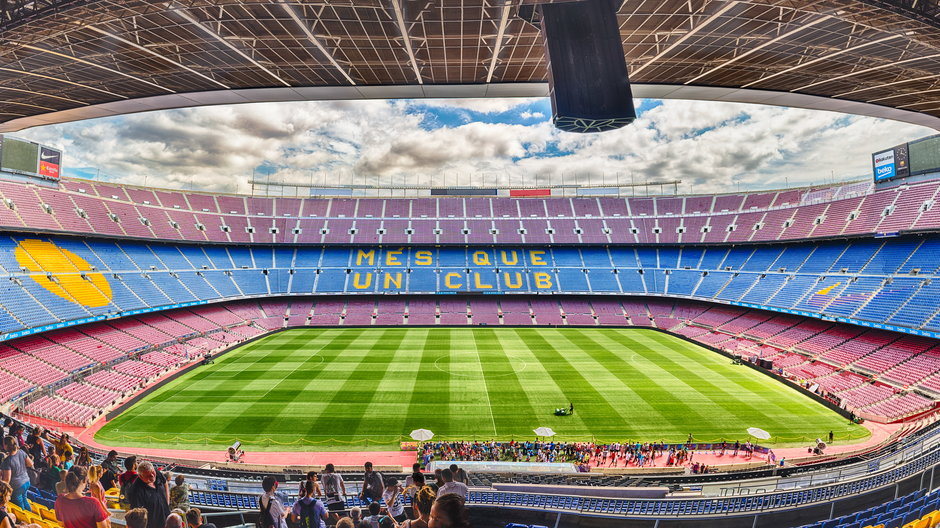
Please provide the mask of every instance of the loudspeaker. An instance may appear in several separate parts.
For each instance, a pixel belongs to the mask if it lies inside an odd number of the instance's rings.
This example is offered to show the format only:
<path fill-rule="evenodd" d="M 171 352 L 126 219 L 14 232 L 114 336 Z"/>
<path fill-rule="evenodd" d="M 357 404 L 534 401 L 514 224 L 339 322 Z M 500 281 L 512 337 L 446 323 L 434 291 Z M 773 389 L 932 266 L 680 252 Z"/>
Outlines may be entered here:
<path fill-rule="evenodd" d="M 617 0 L 586 0 L 539 5 L 541 25 L 546 53 L 549 64 L 549 78 L 554 124 L 558 129 L 574 132 L 598 132 L 620 128 L 632 122 L 636 116 L 624 53 L 616 14 L 621 2 Z"/>

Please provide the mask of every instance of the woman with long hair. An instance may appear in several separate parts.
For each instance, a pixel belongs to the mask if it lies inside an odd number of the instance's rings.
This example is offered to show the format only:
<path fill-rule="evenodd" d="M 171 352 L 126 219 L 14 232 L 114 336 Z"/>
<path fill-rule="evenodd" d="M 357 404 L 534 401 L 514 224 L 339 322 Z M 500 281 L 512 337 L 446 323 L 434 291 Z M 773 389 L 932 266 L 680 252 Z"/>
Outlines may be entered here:
<path fill-rule="evenodd" d="M 427 486 L 423 486 L 417 492 L 412 500 L 412 506 L 414 519 L 406 521 L 400 525 L 403 528 L 428 528 L 428 524 L 432 507 L 435 501 L 436 495 L 435 491 L 431 488 Z"/>
<path fill-rule="evenodd" d="M 84 492 L 88 486 L 88 472 L 84 467 L 76 466 L 69 471 L 65 481 L 65 493 L 58 496 L 56 500 L 54 509 L 58 520 L 64 524 L 65 528 L 110 528 L 109 513 L 97 498 L 84 496 Z"/>
<path fill-rule="evenodd" d="M 26 496 L 30 485 L 30 478 L 27 469 L 33 468 L 33 459 L 24 451 L 19 449 L 19 445 L 15 437 L 7 436 L 3 438 L 3 449 L 7 456 L 0 464 L 0 481 L 9 483 L 12 489 L 12 502 L 25 511 L 32 511 Z"/>
<path fill-rule="evenodd" d="M 16 518 L 7 510 L 7 506 L 10 501 L 12 495 L 13 489 L 8 483 L 0 481 L 0 515 L 0 528 L 14 528 L 16 524 Z"/>
<path fill-rule="evenodd" d="M 105 491 L 100 481 L 101 478 L 104 473 L 103 467 L 99 465 L 95 465 L 88 468 L 88 474 L 89 492 L 91 496 L 99 500 L 106 509 L 107 507 L 107 501 L 105 495 Z"/>

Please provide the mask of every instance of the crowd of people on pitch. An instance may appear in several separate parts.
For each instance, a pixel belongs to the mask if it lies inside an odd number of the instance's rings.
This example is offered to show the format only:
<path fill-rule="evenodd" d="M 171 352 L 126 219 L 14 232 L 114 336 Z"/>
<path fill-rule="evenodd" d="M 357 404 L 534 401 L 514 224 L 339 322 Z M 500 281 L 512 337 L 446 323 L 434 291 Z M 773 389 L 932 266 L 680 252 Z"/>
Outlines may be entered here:
<path fill-rule="evenodd" d="M 466 472 L 454 465 L 449 468 L 436 471 L 434 481 L 428 483 L 418 464 L 413 465 L 413 472 L 403 483 L 394 478 L 386 479 L 366 461 L 359 496 L 360 502 L 368 506 L 347 508 L 345 500 L 348 495 L 344 479 L 335 469 L 334 464 L 327 464 L 321 474 L 311 471 L 298 487 L 298 499 L 291 508 L 286 506 L 277 492 L 279 482 L 273 477 L 266 477 L 262 483 L 264 493 L 259 498 L 260 517 L 259 528 L 288 528 L 288 521 L 298 528 L 325 528 L 325 523 L 331 516 L 338 528 L 471 528 L 465 502 L 468 491 Z M 406 498 L 411 500 L 410 512 L 405 506 Z"/>
<path fill-rule="evenodd" d="M 668 444 L 664 442 L 632 442 L 603 444 L 579 442 L 541 442 L 537 441 L 483 442 L 426 442 L 420 448 L 420 458 L 424 467 L 435 461 L 460 461 L 570 463 L 575 464 L 582 471 L 589 471 L 591 467 L 643 467 L 656 465 L 661 460 L 666 467 L 685 466 L 693 473 L 706 473 L 709 467 L 693 461 L 696 450 L 712 452 L 718 456 L 737 456 L 741 454 L 749 460 L 759 448 L 750 442 L 723 442 L 712 444 L 693 443 L 691 438 L 686 444 Z"/>

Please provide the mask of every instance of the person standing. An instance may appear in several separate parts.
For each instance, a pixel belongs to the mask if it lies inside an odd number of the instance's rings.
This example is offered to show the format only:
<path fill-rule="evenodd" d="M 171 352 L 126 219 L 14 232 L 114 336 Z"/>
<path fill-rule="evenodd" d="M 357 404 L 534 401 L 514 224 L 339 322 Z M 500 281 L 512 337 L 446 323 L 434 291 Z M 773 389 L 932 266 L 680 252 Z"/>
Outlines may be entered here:
<path fill-rule="evenodd" d="M 321 476 L 322 487 L 326 497 L 326 504 L 328 511 L 333 512 L 334 518 L 339 518 L 339 512 L 346 509 L 345 498 L 347 493 L 344 481 L 341 475 L 335 473 L 335 469 L 333 463 L 327 463 Z"/>
<path fill-rule="evenodd" d="M 190 509 L 189 494 L 190 489 L 189 485 L 185 483 L 185 477 L 179 473 L 175 478 L 175 485 L 169 491 L 169 504 L 171 509 L 179 508 L 185 512 Z"/>
<path fill-rule="evenodd" d="M 304 491 L 300 498 L 295 502 L 291 511 L 291 516 L 293 523 L 301 528 L 326 528 L 325 520 L 328 516 L 326 509 L 321 501 L 316 498 L 315 493 L 314 481 L 308 480 L 304 482 Z"/>
<path fill-rule="evenodd" d="M 262 487 L 265 493 L 259 497 L 259 505 L 262 515 L 267 515 L 267 519 L 262 521 L 262 526 L 270 526 L 274 528 L 287 528 L 286 518 L 289 512 L 281 503 L 275 493 L 278 486 L 276 478 L 272 476 L 265 476 L 262 482 Z"/>
<path fill-rule="evenodd" d="M 131 508 L 144 508 L 148 515 L 148 528 L 163 528 L 165 522 L 170 513 L 168 498 L 167 482 L 161 472 L 156 471 L 152 463 L 146 461 L 139 464 L 137 471 L 138 478 L 128 485 L 126 490 L 127 498 Z"/>
<path fill-rule="evenodd" d="M 362 489 L 359 498 L 365 502 L 378 502 L 381 498 L 385 490 L 384 482 L 381 473 L 373 471 L 373 464 L 367 461 L 364 465 L 364 475 Z"/>
<path fill-rule="evenodd" d="M 95 465 L 88 468 L 87 472 L 88 478 L 88 488 L 90 496 L 91 496 L 99 500 L 104 508 L 107 509 L 107 501 L 105 495 L 105 490 L 100 480 L 104 472 L 103 467 Z"/>
<path fill-rule="evenodd" d="M 83 467 L 77 466 L 70 471 L 66 478 L 66 493 L 57 497 L 54 508 L 57 519 L 63 523 L 66 528 L 110 528 L 110 515 L 98 499 L 84 496 L 84 492 L 88 484 L 87 470 Z"/>
<path fill-rule="evenodd" d="M 396 523 L 401 523 L 406 519 L 402 494 L 403 494 L 403 489 L 396 478 L 390 478 L 388 484 L 385 488 L 382 497 L 386 505 L 388 515 L 395 519 Z"/>
<path fill-rule="evenodd" d="M 32 512 L 27 496 L 27 492 L 30 485 L 30 479 L 27 469 L 33 467 L 33 460 L 25 451 L 20 450 L 16 438 L 7 435 L 3 440 L 3 449 L 7 456 L 0 464 L 0 480 L 9 484 L 13 490 L 11 501 L 25 511 Z"/>
<path fill-rule="evenodd" d="M 441 497 L 448 494 L 455 494 L 465 499 L 468 492 L 468 487 L 464 484 L 460 482 L 455 482 L 453 473 L 449 468 L 442 471 L 442 477 L 444 484 L 437 490 L 437 496 Z"/>
<path fill-rule="evenodd" d="M 306 482 L 311 481 L 313 484 L 313 496 L 318 497 L 322 495 L 317 472 L 315 471 L 309 471 L 306 476 L 306 480 L 300 482 L 298 493 L 299 497 L 304 495 L 305 493 Z"/>

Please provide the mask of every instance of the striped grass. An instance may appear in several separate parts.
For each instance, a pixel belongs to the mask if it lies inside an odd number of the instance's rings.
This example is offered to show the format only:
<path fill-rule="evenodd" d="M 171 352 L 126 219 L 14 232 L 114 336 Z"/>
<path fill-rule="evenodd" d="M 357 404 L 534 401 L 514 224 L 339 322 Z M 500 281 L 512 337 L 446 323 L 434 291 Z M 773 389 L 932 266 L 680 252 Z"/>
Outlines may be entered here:
<path fill-rule="evenodd" d="M 161 387 L 101 429 L 95 439 L 112 446 L 217 449 L 238 440 L 253 451 L 396 449 L 414 428 L 431 429 L 438 439 L 482 440 L 532 439 L 534 429 L 545 425 L 557 431 L 556 439 L 571 441 L 684 441 L 691 432 L 699 441 L 745 440 L 747 427 L 759 427 L 771 433 L 774 446 L 802 445 L 833 430 L 837 444 L 865 438 L 868 432 L 797 391 L 747 366 L 735 365 L 726 357 L 670 335 L 646 329 L 588 328 L 477 328 L 305 328 L 281 332 L 248 344 Z M 573 402 L 575 415 L 557 418 L 552 412 Z"/>

